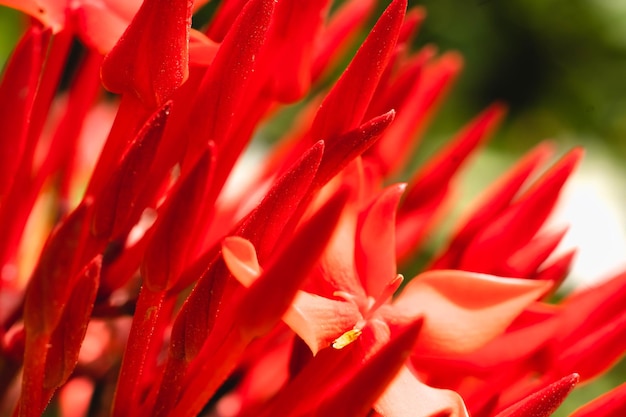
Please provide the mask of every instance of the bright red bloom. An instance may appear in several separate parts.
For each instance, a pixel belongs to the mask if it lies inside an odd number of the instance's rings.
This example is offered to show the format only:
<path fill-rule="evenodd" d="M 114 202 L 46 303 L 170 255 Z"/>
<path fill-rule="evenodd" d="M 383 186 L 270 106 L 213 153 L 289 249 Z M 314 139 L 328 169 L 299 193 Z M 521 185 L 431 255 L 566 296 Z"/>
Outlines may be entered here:
<path fill-rule="evenodd" d="M 386 416 L 550 416 L 579 380 L 584 383 L 606 370 L 624 354 L 626 273 L 620 273 L 601 284 L 570 294 L 558 305 L 546 301 L 566 275 L 573 253 L 551 257 L 566 230 L 547 230 L 544 225 L 566 181 L 582 158 L 582 151 L 574 148 L 530 184 L 553 150 L 541 144 L 501 177 L 466 215 L 447 245 L 424 270 L 406 282 L 400 273 L 450 207 L 456 176 L 504 116 L 504 106 L 496 102 L 484 111 L 404 183 L 398 182 L 431 117 L 463 65 L 456 53 L 437 55 L 431 46 L 414 53 L 409 44 L 425 15 L 422 9 L 407 10 L 407 0 L 391 0 L 348 65 L 334 83 L 327 80 L 341 66 L 341 55 L 375 9 L 375 1 L 347 0 L 336 10 L 329 1 L 223 0 L 202 33 L 190 29 L 192 14 L 204 3 L 180 0 L 129 1 L 2 1 L 35 17 L 6 67 L 0 86 L 0 175 L 0 301 L 0 413 L 37 417 L 52 403 L 64 415 L 81 415 L 99 407 L 114 416 Z M 236 165 L 253 138 L 286 106 L 297 101 L 303 104 L 290 129 L 254 172 Z M 575 416 L 621 416 L 626 401 L 622 386 L 575 412 Z M 84 43 L 77 64 L 66 60 L 76 37 Z M 78 67 L 67 88 L 57 89 L 69 64 Z M 240 172 L 246 177 L 244 183 L 231 182 Z M 103 95 L 103 87 L 119 96 Z"/>

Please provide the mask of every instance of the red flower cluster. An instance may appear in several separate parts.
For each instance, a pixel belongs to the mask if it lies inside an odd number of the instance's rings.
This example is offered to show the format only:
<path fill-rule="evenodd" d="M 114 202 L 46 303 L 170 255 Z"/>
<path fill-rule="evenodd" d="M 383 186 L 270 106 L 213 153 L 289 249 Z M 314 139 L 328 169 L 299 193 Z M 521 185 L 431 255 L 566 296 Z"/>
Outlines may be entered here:
<path fill-rule="evenodd" d="M 503 104 L 493 104 L 405 183 L 394 182 L 403 171 L 420 135 L 463 64 L 456 54 L 437 55 L 432 47 L 415 52 L 409 46 L 425 14 L 421 9 L 407 10 L 407 0 L 391 0 L 341 76 L 328 87 L 329 74 L 338 71 L 344 51 L 375 9 L 375 1 L 348 0 L 331 13 L 329 0 L 223 0 L 204 32 L 191 29 L 192 12 L 204 4 L 190 0 L 100 1 L 2 0 L 34 17 L 5 69 L 0 87 L 0 268 L 0 398 L 2 413 L 35 417 L 54 406 L 62 416 L 341 416 L 430 417 L 453 416 L 550 416 L 578 381 L 594 379 L 626 352 L 626 272 L 570 296 L 557 305 L 546 302 L 566 275 L 574 253 L 551 257 L 565 231 L 546 231 L 544 225 L 567 179 L 582 156 L 580 148 L 571 151 L 537 177 L 554 151 L 548 144 L 537 147 L 491 187 L 465 217 L 445 249 L 418 276 L 405 282 L 397 267 L 408 264 L 447 210 L 458 171 L 488 136 L 504 113 Z M 227 187 L 241 156 L 256 132 L 287 104 L 302 103 L 290 129 L 254 173 L 243 171 L 246 180 Z M 626 415 L 626 385 L 578 410 L 574 417 Z M 81 40 L 81 58 L 68 59 L 74 40 Z M 69 85 L 58 87 L 71 70 Z M 104 95 L 102 86 L 118 96 Z"/>

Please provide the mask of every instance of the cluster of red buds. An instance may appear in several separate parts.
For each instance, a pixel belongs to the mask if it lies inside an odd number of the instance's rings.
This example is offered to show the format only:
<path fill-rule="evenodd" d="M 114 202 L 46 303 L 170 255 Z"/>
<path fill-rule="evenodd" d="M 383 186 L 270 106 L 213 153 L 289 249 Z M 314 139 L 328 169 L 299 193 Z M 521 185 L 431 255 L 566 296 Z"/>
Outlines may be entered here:
<path fill-rule="evenodd" d="M 626 352 L 626 271 L 551 303 L 554 292 L 566 276 L 574 253 L 554 254 L 565 232 L 544 226 L 566 181 L 582 157 L 582 149 L 574 149 L 550 165 L 555 151 L 551 144 L 539 145 L 493 183 L 466 213 L 444 248 L 411 280 L 399 274 L 419 255 L 432 232 L 449 213 L 459 172 L 504 116 L 504 104 L 493 103 L 415 173 L 405 172 L 427 124 L 462 67 L 461 57 L 428 47 L 415 51 L 411 43 L 426 13 L 420 8 L 408 8 L 406 0 L 377 1 L 349 0 L 333 6 L 329 0 L 222 0 L 201 32 L 191 28 L 192 15 L 208 2 L 187 0 L 1 0 L 31 16 L 26 29 L 3 72 L 0 95 L 0 414 L 24 417 L 56 416 L 231 417 L 377 416 L 392 417 L 542 417 L 551 415 L 577 383 L 591 380 L 611 367 Z M 253 139 L 278 116 L 290 119 L 281 136 L 253 168 L 236 164 Z M 574 417 L 616 417 L 626 415 L 626 384 L 575 411 Z M 368 33 L 346 68 L 344 57 L 363 30 Z"/>

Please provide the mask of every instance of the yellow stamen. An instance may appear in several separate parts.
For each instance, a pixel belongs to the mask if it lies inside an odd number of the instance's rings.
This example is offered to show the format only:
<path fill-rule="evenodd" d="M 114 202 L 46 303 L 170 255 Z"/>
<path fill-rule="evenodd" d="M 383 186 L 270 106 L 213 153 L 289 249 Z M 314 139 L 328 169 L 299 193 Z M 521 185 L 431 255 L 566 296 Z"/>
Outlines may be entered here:
<path fill-rule="evenodd" d="M 333 341 L 331 346 L 335 349 L 342 349 L 356 340 L 361 334 L 363 330 L 357 329 L 353 329 L 346 332 L 339 337 Z"/>

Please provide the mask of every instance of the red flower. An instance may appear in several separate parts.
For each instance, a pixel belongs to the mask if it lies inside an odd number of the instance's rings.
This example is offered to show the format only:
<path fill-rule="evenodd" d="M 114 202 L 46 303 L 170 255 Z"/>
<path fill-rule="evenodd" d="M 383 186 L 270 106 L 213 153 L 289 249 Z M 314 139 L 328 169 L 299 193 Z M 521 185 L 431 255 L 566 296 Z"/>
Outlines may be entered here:
<path fill-rule="evenodd" d="M 432 46 L 414 53 L 408 45 L 425 14 L 420 8 L 406 12 L 407 0 L 391 0 L 338 80 L 329 82 L 349 44 L 374 10 L 375 1 L 351 0 L 335 10 L 328 1 L 232 0 L 222 1 L 203 32 L 191 30 L 191 16 L 204 3 L 179 0 L 132 2 L 2 1 L 35 17 L 5 69 L 0 86 L 0 235 L 0 405 L 2 413 L 30 417 L 41 416 L 51 402 L 67 416 L 101 412 L 118 416 L 409 416 L 549 416 L 579 381 L 588 381 L 607 369 L 624 354 L 626 273 L 568 296 L 558 305 L 546 300 L 566 275 L 573 253 L 550 257 L 566 231 L 545 231 L 545 222 L 583 152 L 574 148 L 528 187 L 527 183 L 553 152 L 547 144 L 537 148 L 494 183 L 425 270 L 405 283 L 400 273 L 451 205 L 456 176 L 504 115 L 503 104 L 491 105 L 405 183 L 397 183 L 431 116 L 463 64 L 454 52 L 437 56 Z M 290 131 L 265 157 L 254 174 L 236 164 L 253 138 L 286 104 L 302 103 Z M 626 403 L 623 386 L 577 411 L 576 416 L 620 416 Z M 83 41 L 79 61 L 67 60 L 74 38 Z M 76 66 L 67 88 L 58 84 Z M 242 171 L 246 184 L 231 182 Z M 119 97 L 103 95 L 103 86 Z"/>

